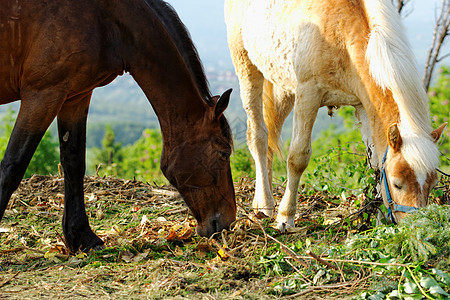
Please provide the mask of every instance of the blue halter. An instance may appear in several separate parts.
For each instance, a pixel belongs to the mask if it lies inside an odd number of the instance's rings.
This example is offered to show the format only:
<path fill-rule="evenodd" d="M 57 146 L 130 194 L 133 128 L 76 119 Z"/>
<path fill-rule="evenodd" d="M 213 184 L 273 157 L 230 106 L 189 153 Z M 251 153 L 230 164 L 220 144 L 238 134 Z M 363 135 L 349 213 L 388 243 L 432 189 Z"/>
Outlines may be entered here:
<path fill-rule="evenodd" d="M 393 213 L 391 212 L 400 212 L 409 213 L 417 211 L 419 208 L 408 206 L 396 204 L 393 200 L 390 192 L 387 180 L 387 176 L 385 170 L 385 163 L 387 155 L 389 149 L 389 145 L 386 150 L 383 158 L 382 161 L 381 171 L 380 184 L 381 185 L 384 178 L 384 183 L 386 195 L 388 203 L 388 213 L 387 218 L 391 219 L 392 223 L 396 224 Z M 393 206 L 393 211 L 391 210 L 391 206 Z"/>

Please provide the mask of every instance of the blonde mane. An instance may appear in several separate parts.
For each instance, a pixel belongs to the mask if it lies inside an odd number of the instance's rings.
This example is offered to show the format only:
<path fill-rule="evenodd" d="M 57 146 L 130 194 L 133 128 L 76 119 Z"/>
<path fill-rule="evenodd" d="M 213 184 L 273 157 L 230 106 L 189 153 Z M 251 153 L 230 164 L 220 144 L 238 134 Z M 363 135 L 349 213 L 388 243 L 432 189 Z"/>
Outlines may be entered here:
<path fill-rule="evenodd" d="M 403 142 L 402 152 L 405 158 L 413 169 L 423 174 L 439 166 L 439 150 L 432 140 L 430 134 L 432 130 L 429 109 L 429 99 L 423 87 L 415 62 L 411 47 L 406 37 L 400 17 L 390 0 L 363 0 L 370 29 L 370 34 L 366 52 L 366 59 L 369 65 L 370 72 L 377 85 L 384 90 L 390 90 L 397 105 L 400 113 L 399 127 Z"/>

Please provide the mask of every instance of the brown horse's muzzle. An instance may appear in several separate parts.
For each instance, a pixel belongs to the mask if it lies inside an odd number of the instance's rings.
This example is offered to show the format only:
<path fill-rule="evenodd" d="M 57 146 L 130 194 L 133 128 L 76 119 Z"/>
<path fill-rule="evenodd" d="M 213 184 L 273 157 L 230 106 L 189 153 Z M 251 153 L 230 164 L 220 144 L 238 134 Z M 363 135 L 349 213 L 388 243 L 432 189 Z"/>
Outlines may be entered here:
<path fill-rule="evenodd" d="M 216 232 L 229 228 L 230 224 L 236 220 L 236 208 L 235 195 L 229 159 L 225 154 L 232 150 L 227 148 L 222 151 L 216 150 L 213 146 L 217 146 L 221 143 L 213 143 L 209 140 L 203 140 L 200 142 L 183 144 L 183 147 L 176 147 L 170 152 L 163 152 L 161 167 L 163 172 L 173 186 L 177 188 L 198 223 L 197 230 L 198 234 L 202 236 L 209 237 Z"/>
<path fill-rule="evenodd" d="M 216 233 L 229 228 L 232 223 L 236 220 L 236 207 L 233 188 L 231 184 L 228 189 L 219 191 L 217 186 L 213 187 L 192 189 L 185 190 L 181 188 L 180 192 L 198 223 L 197 228 L 197 232 L 200 236 L 209 237 Z"/>
<path fill-rule="evenodd" d="M 226 217 L 218 213 L 219 214 L 217 214 L 211 218 L 201 223 L 198 223 L 197 228 L 197 233 L 201 236 L 210 238 L 214 233 L 220 232 L 225 229 L 225 230 L 229 229 L 230 225 L 235 221 L 235 214 L 231 214 L 230 216 Z M 234 215 L 234 217 L 231 216 Z"/>

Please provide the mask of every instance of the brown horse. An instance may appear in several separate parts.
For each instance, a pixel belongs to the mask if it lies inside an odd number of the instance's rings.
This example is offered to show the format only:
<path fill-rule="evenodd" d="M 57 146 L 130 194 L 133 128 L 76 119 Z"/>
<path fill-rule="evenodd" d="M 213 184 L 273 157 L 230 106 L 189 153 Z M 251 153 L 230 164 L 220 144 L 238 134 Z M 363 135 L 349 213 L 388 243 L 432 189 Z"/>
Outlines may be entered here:
<path fill-rule="evenodd" d="M 57 1 L 3 0 L 0 9 L 0 104 L 21 100 L 21 107 L 4 157 L 0 167 L 0 219 L 4 213 L 11 195 L 18 186 L 31 158 L 45 131 L 57 115 L 61 160 L 64 171 L 65 197 L 63 223 L 63 230 L 67 245 L 73 251 L 103 248 L 103 241 L 91 231 L 85 211 L 83 189 L 85 165 L 86 121 L 93 88 L 106 85 L 123 72 L 129 72 L 144 92 L 157 114 L 161 127 L 164 144 L 161 161 L 161 169 L 170 182 L 178 189 L 198 222 L 197 232 L 204 237 L 228 227 L 235 220 L 236 207 L 229 161 L 232 145 L 230 129 L 223 113 L 228 104 L 231 89 L 220 96 L 211 97 L 201 62 L 186 29 L 173 9 L 161 0 L 61 0 Z"/>

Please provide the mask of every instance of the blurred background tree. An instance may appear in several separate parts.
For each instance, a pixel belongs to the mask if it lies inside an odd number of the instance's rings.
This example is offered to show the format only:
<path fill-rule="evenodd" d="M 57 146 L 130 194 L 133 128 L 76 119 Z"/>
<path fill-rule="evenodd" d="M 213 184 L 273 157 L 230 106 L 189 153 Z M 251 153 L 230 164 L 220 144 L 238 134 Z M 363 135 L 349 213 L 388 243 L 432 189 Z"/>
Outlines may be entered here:
<path fill-rule="evenodd" d="M 96 147 L 92 149 L 93 155 L 93 159 L 97 168 L 98 168 L 107 174 L 111 176 L 119 176 L 121 172 L 120 171 L 120 164 L 123 158 L 122 143 L 116 143 L 115 138 L 115 133 L 112 129 L 110 125 L 107 125 L 105 129 L 105 134 L 102 140 L 102 147 L 100 148 Z"/>
<path fill-rule="evenodd" d="M 30 177 L 34 174 L 40 174 L 45 175 L 58 173 L 59 153 L 58 144 L 55 140 L 50 131 L 47 131 L 41 141 L 28 167 L 24 176 L 26 178 Z M 12 132 L 16 116 L 15 112 L 13 110 L 9 109 L 2 119 L 0 126 L 0 157 L 3 158 L 10 136 Z"/>
<path fill-rule="evenodd" d="M 430 97 L 430 109 L 433 127 L 436 128 L 445 122 L 449 123 L 450 115 L 450 67 L 442 66 L 438 73 L 438 77 L 435 85 L 430 89 L 428 93 Z M 444 132 L 439 143 L 439 148 L 442 154 L 441 159 L 441 169 L 448 173 L 450 172 L 450 129 L 448 125 L 447 128 Z"/>

